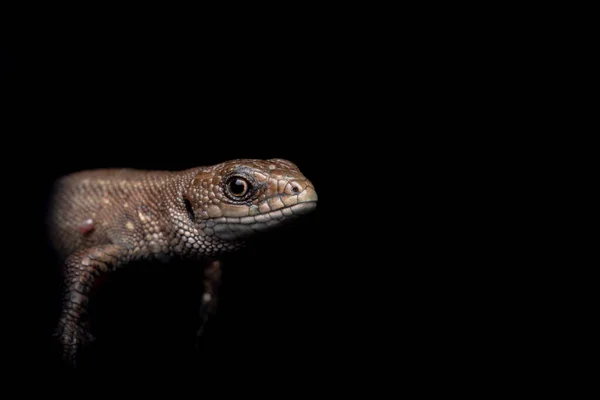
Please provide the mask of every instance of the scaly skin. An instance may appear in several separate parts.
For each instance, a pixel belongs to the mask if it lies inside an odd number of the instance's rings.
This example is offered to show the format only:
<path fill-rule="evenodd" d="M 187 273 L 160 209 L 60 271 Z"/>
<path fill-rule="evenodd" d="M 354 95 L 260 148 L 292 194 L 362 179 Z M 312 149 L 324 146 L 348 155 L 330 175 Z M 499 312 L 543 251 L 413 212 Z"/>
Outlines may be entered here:
<path fill-rule="evenodd" d="M 240 159 L 206 167 L 199 167 L 177 172 L 124 169 L 109 169 L 78 172 L 64 177 L 57 181 L 53 194 L 48 221 L 51 240 L 64 264 L 64 300 L 57 330 L 64 358 L 73 366 L 80 346 L 91 338 L 86 322 L 86 310 L 91 288 L 96 277 L 138 259 L 159 259 L 167 262 L 172 257 L 207 259 L 213 263 L 206 271 L 205 296 L 206 308 L 212 308 L 218 282 L 219 255 L 239 249 L 249 237 L 277 227 L 282 223 L 313 210 L 316 206 L 317 196 L 312 184 L 293 163 L 280 159 L 262 160 Z"/>

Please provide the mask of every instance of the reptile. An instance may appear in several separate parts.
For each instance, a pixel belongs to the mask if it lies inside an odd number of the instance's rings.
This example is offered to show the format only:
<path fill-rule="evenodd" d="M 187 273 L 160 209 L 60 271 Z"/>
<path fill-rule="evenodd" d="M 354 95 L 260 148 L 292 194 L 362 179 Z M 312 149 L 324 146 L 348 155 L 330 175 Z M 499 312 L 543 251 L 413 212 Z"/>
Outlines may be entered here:
<path fill-rule="evenodd" d="M 61 305 L 55 332 L 60 347 L 61 359 L 74 368 L 80 349 L 94 339 L 89 326 L 88 305 L 94 283 L 111 272 L 131 264 L 137 260 L 160 260 L 167 263 L 173 257 L 208 261 L 204 273 L 204 292 L 202 298 L 204 316 L 214 311 L 220 278 L 221 255 L 242 249 L 249 239 L 263 232 L 270 231 L 314 210 L 318 199 L 314 186 L 291 160 L 276 159 L 236 159 L 209 166 L 202 166 L 176 171 L 123 168 L 96 169 L 74 172 L 57 179 L 52 189 L 47 225 L 51 245 L 59 256 L 62 274 Z"/>

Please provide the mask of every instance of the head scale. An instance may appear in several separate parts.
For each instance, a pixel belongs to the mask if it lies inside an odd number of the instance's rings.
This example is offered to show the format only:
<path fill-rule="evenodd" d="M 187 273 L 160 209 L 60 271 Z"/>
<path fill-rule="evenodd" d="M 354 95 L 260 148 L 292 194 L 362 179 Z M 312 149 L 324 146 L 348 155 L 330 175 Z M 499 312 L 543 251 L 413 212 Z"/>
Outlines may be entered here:
<path fill-rule="evenodd" d="M 301 215 L 308 213 L 316 208 L 317 195 L 313 185 L 300 171 L 297 166 L 289 161 L 280 159 L 261 160 L 249 159 L 240 159 L 226 162 L 201 169 L 193 180 L 186 194 L 194 215 L 195 223 L 204 234 L 225 242 L 238 242 L 257 233 L 270 230 Z"/>

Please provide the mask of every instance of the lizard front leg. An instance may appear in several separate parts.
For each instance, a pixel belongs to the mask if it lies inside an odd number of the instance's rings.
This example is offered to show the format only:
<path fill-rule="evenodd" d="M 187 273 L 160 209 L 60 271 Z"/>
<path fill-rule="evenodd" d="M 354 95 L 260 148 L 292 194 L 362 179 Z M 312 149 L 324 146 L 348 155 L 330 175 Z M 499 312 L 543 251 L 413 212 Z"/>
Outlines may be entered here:
<path fill-rule="evenodd" d="M 212 260 L 204 269 L 204 287 L 202 301 L 200 311 L 200 327 L 197 332 L 197 336 L 200 337 L 203 333 L 205 326 L 210 315 L 214 315 L 216 312 L 218 297 L 218 292 L 221 282 L 221 262 L 218 260 Z"/>
<path fill-rule="evenodd" d="M 82 250 L 68 257 L 64 266 L 64 295 L 61 313 L 56 334 L 59 338 L 63 360 L 70 366 L 75 366 L 76 357 L 80 346 L 90 341 L 91 337 L 88 327 L 87 308 L 90 292 L 96 277 L 103 273 L 113 270 L 122 262 L 123 252 L 122 248 L 116 245 L 105 245 Z"/>

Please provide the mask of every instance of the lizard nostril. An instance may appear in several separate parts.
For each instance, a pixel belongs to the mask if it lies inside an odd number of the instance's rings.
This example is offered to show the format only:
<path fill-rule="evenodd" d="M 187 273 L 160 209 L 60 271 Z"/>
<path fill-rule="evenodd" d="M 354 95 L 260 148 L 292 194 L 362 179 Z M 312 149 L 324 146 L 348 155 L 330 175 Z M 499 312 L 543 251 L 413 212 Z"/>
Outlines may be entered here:
<path fill-rule="evenodd" d="M 290 190 L 292 194 L 296 195 L 303 191 L 302 186 L 299 182 L 295 181 L 291 181 L 290 184 L 291 187 Z"/>

